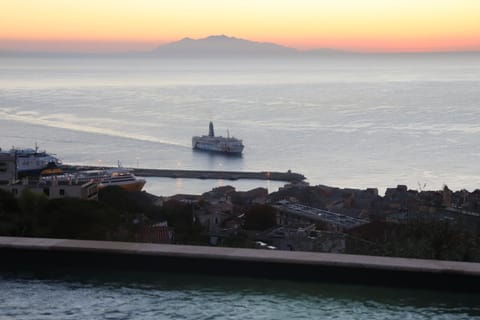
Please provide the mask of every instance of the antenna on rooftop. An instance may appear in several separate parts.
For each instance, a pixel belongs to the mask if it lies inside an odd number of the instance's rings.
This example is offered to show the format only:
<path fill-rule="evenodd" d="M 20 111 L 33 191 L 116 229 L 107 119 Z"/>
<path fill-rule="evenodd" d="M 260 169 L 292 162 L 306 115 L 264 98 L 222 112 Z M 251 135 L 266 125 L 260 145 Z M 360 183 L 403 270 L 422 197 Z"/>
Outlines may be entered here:
<path fill-rule="evenodd" d="M 421 192 L 425 190 L 427 184 L 426 181 L 423 185 L 423 187 L 420 182 L 417 181 L 417 184 L 419 188 L 420 193 Z"/>

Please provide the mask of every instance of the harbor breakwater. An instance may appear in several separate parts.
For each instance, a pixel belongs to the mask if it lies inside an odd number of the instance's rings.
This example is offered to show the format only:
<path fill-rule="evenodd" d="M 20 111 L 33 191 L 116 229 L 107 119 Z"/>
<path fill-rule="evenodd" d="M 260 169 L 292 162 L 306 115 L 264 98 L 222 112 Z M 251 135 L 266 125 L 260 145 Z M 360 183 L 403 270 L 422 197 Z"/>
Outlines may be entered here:
<path fill-rule="evenodd" d="M 137 176 L 144 177 L 157 177 L 180 178 L 207 179 L 214 179 L 235 180 L 244 179 L 267 180 L 294 182 L 302 181 L 306 179 L 304 175 L 288 171 L 289 172 L 273 172 L 263 171 L 259 172 L 237 171 L 219 171 L 197 170 L 158 169 L 140 168 L 131 168 L 132 172 Z M 83 166 L 70 165 L 63 165 L 62 170 L 66 172 L 76 172 L 82 170 L 112 169 L 114 167 Z"/>
<path fill-rule="evenodd" d="M 294 280 L 314 282 L 314 281 L 351 284 L 359 284 L 474 292 L 480 291 L 480 263 L 474 263 L 355 255 L 250 249 L 179 245 L 79 240 L 9 237 L 0 237 L 0 252 L 2 259 L 1 270 L 14 271 L 21 269 L 50 268 L 70 268 L 74 270 L 80 268 L 125 271 L 166 272 L 251 277 Z"/>

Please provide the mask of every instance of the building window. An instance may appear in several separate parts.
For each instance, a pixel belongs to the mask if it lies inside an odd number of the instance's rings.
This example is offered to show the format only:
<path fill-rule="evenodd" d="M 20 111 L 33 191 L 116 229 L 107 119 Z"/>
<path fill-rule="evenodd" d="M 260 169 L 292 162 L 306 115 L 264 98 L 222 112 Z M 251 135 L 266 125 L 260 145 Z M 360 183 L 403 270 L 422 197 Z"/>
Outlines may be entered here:
<path fill-rule="evenodd" d="M 60 189 L 59 192 L 60 196 L 64 196 L 65 194 L 65 190 L 64 189 Z"/>

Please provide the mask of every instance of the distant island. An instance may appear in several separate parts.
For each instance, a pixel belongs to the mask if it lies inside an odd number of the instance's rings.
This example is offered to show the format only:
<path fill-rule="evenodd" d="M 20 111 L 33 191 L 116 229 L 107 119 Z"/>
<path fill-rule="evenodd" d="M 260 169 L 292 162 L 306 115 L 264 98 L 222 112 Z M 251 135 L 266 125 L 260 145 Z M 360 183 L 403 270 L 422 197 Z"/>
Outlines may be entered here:
<path fill-rule="evenodd" d="M 142 57 L 175 58 L 305 58 L 328 57 L 359 57 L 382 56 L 432 56 L 469 55 L 478 56 L 480 51 L 448 52 L 416 52 L 388 53 L 360 52 L 340 50 L 332 48 L 318 48 L 307 50 L 301 50 L 269 42 L 260 42 L 243 39 L 225 35 L 212 35 L 207 37 L 198 39 L 194 39 L 187 37 L 173 42 L 162 44 L 151 50 L 147 51 L 113 52 L 105 53 L 65 52 L 56 52 L 0 51 L 0 56 L 14 56 L 18 57 L 27 56 L 43 56 L 47 57 L 68 56 L 117 57 Z"/>
<path fill-rule="evenodd" d="M 271 43 L 259 42 L 251 41 L 223 35 L 216 35 L 196 40 L 188 37 L 180 40 L 162 45 L 153 50 L 151 53 L 160 56 L 171 56 L 175 57 L 184 56 L 216 56 L 220 55 L 225 56 L 247 56 L 252 55 L 256 56 L 261 55 L 273 55 L 290 56 L 300 53 L 295 49 Z"/>

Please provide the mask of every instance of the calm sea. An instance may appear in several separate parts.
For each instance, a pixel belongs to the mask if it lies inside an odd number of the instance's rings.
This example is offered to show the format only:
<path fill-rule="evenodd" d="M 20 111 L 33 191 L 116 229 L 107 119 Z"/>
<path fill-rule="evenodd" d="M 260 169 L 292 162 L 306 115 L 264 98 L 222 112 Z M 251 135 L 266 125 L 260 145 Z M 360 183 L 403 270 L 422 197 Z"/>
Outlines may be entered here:
<path fill-rule="evenodd" d="M 116 165 L 119 160 L 124 166 L 159 168 L 272 171 L 292 170 L 306 175 L 310 183 L 356 188 L 377 187 L 381 189 L 406 183 L 410 188 L 439 189 L 446 183 L 451 189 L 476 189 L 480 180 L 480 106 L 480 55 L 411 56 L 406 55 L 387 57 L 375 56 L 307 59 L 303 60 L 170 60 L 147 58 L 57 58 L 51 57 L 31 58 L 0 57 L 0 145 L 4 150 L 12 146 L 31 147 L 36 143 L 43 149 L 56 154 L 66 163 Z M 242 138 L 246 147 L 242 157 L 229 157 L 191 151 L 191 136 L 208 133 L 208 122 L 213 120 L 217 134 Z M 149 181 L 145 188 L 164 195 L 185 191 L 202 192 L 215 185 L 230 184 L 223 181 L 197 182 L 162 179 Z M 276 191 L 280 183 L 269 184 L 271 191 Z"/>
<path fill-rule="evenodd" d="M 480 60 L 478 56 L 415 56 L 336 58 L 296 61 L 171 60 L 128 58 L 24 58 L 0 57 L 0 144 L 1 148 L 38 146 L 58 155 L 65 163 L 116 165 L 119 160 L 124 166 L 160 168 L 272 171 L 296 171 L 306 175 L 310 183 L 356 188 L 377 187 L 382 189 L 404 183 L 412 188 L 437 189 L 446 184 L 453 189 L 476 189 L 480 180 L 479 151 L 480 131 Z M 434 292 L 297 283 L 275 281 L 171 275 L 148 276 L 135 274 L 85 274 L 57 275 L 46 274 L 0 274 L 0 319 L 345 319 L 471 319 L 480 316 L 477 296 Z M 207 133 L 209 120 L 214 122 L 217 134 L 230 134 L 243 139 L 246 148 L 242 157 L 229 157 L 191 151 L 191 136 Z M 181 192 L 199 193 L 232 181 L 149 179 L 146 189 L 160 195 L 168 195 Z M 261 185 L 275 191 L 281 184 L 277 182 L 235 181 L 237 188 L 246 189 Z"/>
<path fill-rule="evenodd" d="M 93 273 L 83 272 L 69 273 L 51 270 L 32 273 L 0 273 L 0 319 L 46 320 L 51 319 L 270 319 L 353 319 L 357 320 L 390 319 L 443 319 L 447 320 L 468 319 L 480 319 L 479 296 L 455 293 L 373 287 L 290 282 L 240 278 L 213 277 L 175 274 L 152 274 L 97 272 Z"/>

